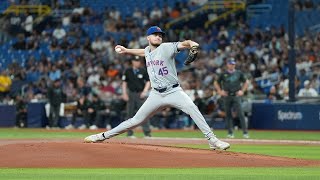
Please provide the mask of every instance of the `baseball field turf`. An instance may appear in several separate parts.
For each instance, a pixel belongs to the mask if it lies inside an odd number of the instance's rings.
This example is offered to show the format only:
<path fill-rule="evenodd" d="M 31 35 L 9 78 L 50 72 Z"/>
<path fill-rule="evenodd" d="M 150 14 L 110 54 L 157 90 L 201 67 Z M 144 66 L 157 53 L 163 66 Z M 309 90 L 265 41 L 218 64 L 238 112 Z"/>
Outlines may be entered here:
<path fill-rule="evenodd" d="M 0 128 L 0 135 L 0 169 L 0 179 L 73 179 L 189 179 L 320 179 L 320 131 L 264 131 L 250 130 L 250 139 L 242 139 L 241 132 L 235 132 L 236 139 L 224 139 L 232 144 L 228 151 L 209 151 L 207 143 L 203 139 L 200 131 L 188 130 L 154 131 L 152 139 L 145 140 L 140 132 L 135 133 L 138 138 L 133 140 L 127 138 L 123 135 L 114 138 L 109 142 L 97 145 L 93 144 L 82 144 L 82 139 L 88 135 L 102 131 L 86 131 L 74 130 L 70 131 L 62 130 L 26 129 Z M 90 166 L 92 162 L 99 161 L 99 155 L 96 160 L 84 159 L 80 161 L 66 159 L 65 153 L 69 156 L 75 156 L 91 149 L 101 149 L 106 152 L 116 146 L 121 146 L 118 151 L 120 155 L 105 159 L 101 165 Z M 164 154 L 163 160 L 169 163 L 168 167 L 164 166 L 158 167 L 154 164 L 161 161 L 148 162 L 152 166 L 142 165 L 138 167 L 129 165 L 125 167 L 116 163 L 118 159 L 123 162 L 132 160 L 134 155 L 131 150 L 133 146 L 140 151 L 148 150 L 156 153 L 150 155 L 146 152 L 138 156 L 135 164 L 139 165 L 143 160 L 147 160 L 156 154 Z M 192 160 L 187 163 L 174 167 L 175 163 L 185 151 L 191 153 L 190 157 L 186 153 L 186 158 Z M 41 159 L 50 158 L 52 155 L 60 161 L 42 165 Z M 226 136 L 226 130 L 215 130 L 216 135 L 222 138 Z M 28 153 L 39 152 L 39 158 L 28 159 Z M 259 159 L 259 165 L 250 164 L 257 155 Z M 47 154 L 51 149 L 55 151 L 61 150 L 60 154 Z M 140 148 L 141 144 L 147 144 L 151 142 L 159 143 Z M 263 164 L 273 158 L 277 163 Z M 71 161 L 82 163 L 78 166 L 69 164 Z M 223 162 L 224 156 L 235 161 Z M 197 163 L 205 162 L 210 161 L 207 167 Z M 220 159 L 212 163 L 212 155 Z M 176 153 L 177 158 L 168 154 L 172 152 Z M 54 149 L 62 144 L 64 149 Z M 119 156 L 128 156 L 126 160 Z M 286 166 L 284 160 L 291 163 Z M 102 159 L 105 152 L 100 152 Z M 77 145 L 74 149 L 67 147 Z M 162 147 L 170 148 L 162 151 Z M 12 150 L 15 146 L 18 150 Z M 17 159 L 13 160 L 16 155 Z"/>

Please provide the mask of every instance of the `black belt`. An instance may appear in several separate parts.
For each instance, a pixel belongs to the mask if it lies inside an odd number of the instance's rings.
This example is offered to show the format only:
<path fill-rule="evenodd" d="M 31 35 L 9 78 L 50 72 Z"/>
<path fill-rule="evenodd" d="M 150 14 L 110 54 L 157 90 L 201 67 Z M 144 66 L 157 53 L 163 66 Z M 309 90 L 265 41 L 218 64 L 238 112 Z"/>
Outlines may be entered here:
<path fill-rule="evenodd" d="M 236 92 L 230 92 L 229 91 L 228 96 L 236 96 Z"/>
<path fill-rule="evenodd" d="M 139 93 L 143 91 L 144 90 L 130 90 L 129 88 L 129 91 L 135 93 Z"/>
<path fill-rule="evenodd" d="M 165 92 L 167 89 L 167 87 L 159 89 L 158 88 L 154 88 L 155 90 L 161 93 Z M 177 84 L 172 85 L 172 88 L 175 88 L 179 86 L 178 82 Z"/>

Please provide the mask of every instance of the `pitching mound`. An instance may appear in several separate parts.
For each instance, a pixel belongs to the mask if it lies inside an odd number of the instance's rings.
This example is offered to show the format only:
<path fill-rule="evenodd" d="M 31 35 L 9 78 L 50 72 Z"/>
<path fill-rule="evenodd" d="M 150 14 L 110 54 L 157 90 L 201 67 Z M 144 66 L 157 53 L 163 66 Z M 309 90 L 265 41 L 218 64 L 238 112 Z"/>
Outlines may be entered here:
<path fill-rule="evenodd" d="M 93 144 L 82 143 L 81 140 L 65 140 L 61 141 L 57 140 L 4 140 L 0 141 L 0 167 L 31 167 L 35 168 L 39 167 L 70 168 L 168 168 L 173 167 L 177 168 L 182 167 L 188 168 L 193 167 L 258 167 L 301 166 L 320 166 L 320 161 L 312 161 L 289 158 L 276 157 L 223 151 L 202 150 L 185 148 L 177 148 L 166 146 L 169 144 L 187 143 L 176 140 L 176 142 L 171 141 L 166 143 L 164 140 L 146 139 L 124 139 L 113 139 L 103 143 Z M 207 143 L 199 140 L 191 143 Z"/>

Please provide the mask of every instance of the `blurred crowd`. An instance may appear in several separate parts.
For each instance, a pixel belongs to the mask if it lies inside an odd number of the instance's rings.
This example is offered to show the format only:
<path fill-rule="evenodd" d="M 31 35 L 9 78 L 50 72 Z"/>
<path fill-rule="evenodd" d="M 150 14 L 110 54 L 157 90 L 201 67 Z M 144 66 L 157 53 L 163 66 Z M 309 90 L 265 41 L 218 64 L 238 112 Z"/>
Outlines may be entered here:
<path fill-rule="evenodd" d="M 130 48 L 144 48 L 147 44 L 145 37 L 145 29 L 152 25 L 157 25 L 166 31 L 165 41 L 181 41 L 189 38 L 201 44 L 201 51 L 196 62 L 191 67 L 178 66 L 181 87 L 196 101 L 201 105 L 201 110 L 205 115 L 219 112 L 218 98 L 213 87 L 213 82 L 219 73 L 223 72 L 225 61 L 231 58 L 236 58 L 238 68 L 245 72 L 250 81 L 250 85 L 246 95 L 247 99 L 255 99 L 260 97 L 269 103 L 275 100 L 287 100 L 289 91 L 288 68 L 288 34 L 283 26 L 279 27 L 253 28 L 246 22 L 244 16 L 231 15 L 223 21 L 211 26 L 207 29 L 200 27 L 191 30 L 186 26 L 181 29 L 165 29 L 165 24 L 170 21 L 197 8 L 198 4 L 192 1 L 186 4 L 177 3 L 172 7 L 165 5 L 161 7 L 156 4 L 150 9 L 134 9 L 132 16 L 125 16 L 115 7 L 107 8 L 102 12 L 97 12 L 89 7 L 80 7 L 79 1 L 58 1 L 22 0 L 19 4 L 28 4 L 41 3 L 50 5 L 56 13 L 54 17 L 47 18 L 48 23 L 42 28 L 34 27 L 36 16 L 30 13 L 8 15 L 3 20 L 5 24 L 1 31 L 13 29 L 19 30 L 10 50 L 14 51 L 25 50 L 39 51 L 45 49 L 51 52 L 63 52 L 54 58 L 42 53 L 38 56 L 28 56 L 24 64 L 14 60 L 6 68 L 1 68 L 0 81 L 0 100 L 2 104 L 15 104 L 18 99 L 27 102 L 47 101 L 48 90 L 55 81 L 61 81 L 61 87 L 65 95 L 63 102 L 68 103 L 77 101 L 83 96 L 87 97 L 90 102 L 96 96 L 105 103 L 106 107 L 110 107 L 114 101 L 121 101 L 121 75 L 130 64 L 131 56 L 119 56 L 114 51 L 114 45 L 120 44 Z M 297 73 L 295 87 L 296 94 L 300 96 L 317 96 L 320 91 L 319 69 L 320 55 L 320 34 L 312 35 L 307 33 L 301 37 L 296 37 L 296 67 Z M 84 30 L 84 25 L 99 26 L 103 28 L 104 33 L 92 37 Z M 180 114 L 169 108 L 159 116 L 160 119 L 167 116 Z M 118 34 L 130 33 L 130 37 L 122 36 L 116 38 L 109 34 Z M 300 93 L 299 91 L 308 88 L 312 88 L 314 93 Z M 155 123 L 163 127 L 165 123 Z M 78 53 L 71 53 L 74 49 Z"/>
<path fill-rule="evenodd" d="M 293 0 L 294 8 L 299 11 L 304 10 L 310 10 L 315 9 L 319 10 L 320 9 L 320 5 L 319 1 L 318 3 L 314 3 L 318 1 L 308 0 Z"/>

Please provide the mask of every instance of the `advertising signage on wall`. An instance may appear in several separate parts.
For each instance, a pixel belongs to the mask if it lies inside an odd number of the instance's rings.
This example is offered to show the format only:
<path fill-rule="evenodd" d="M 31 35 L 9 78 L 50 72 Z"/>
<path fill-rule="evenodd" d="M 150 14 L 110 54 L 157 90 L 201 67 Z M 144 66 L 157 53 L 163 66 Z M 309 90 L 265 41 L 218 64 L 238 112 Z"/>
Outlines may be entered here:
<path fill-rule="evenodd" d="M 299 130 L 320 130 L 320 104 L 301 104 L 291 103 L 271 104 L 257 103 L 253 103 L 252 108 L 252 117 L 250 123 L 250 127 L 256 129 L 278 129 Z"/>
<path fill-rule="evenodd" d="M 292 120 L 301 120 L 303 119 L 303 115 L 302 112 L 287 111 L 286 113 L 286 111 L 278 110 L 277 113 L 277 119 L 281 121 Z"/>

